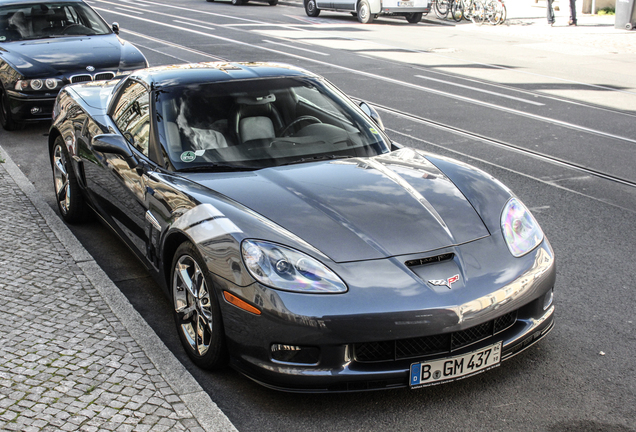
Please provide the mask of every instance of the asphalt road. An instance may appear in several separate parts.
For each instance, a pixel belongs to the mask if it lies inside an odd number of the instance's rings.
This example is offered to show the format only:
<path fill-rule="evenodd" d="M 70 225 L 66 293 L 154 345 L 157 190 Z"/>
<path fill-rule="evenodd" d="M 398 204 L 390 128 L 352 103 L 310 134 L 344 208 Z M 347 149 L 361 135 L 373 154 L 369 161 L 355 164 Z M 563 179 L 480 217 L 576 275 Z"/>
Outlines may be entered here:
<path fill-rule="evenodd" d="M 583 55 L 543 49 L 521 32 L 494 33 L 489 27 L 449 26 L 432 20 L 409 26 L 404 19 L 379 19 L 374 26 L 363 26 L 347 14 L 327 13 L 310 20 L 299 6 L 281 2 L 276 8 L 252 1 L 242 8 L 215 1 L 91 1 L 108 22 L 119 21 L 122 36 L 140 47 L 152 65 L 214 60 L 275 61 L 294 64 L 322 74 L 349 94 L 377 105 L 391 137 L 402 144 L 453 157 L 481 168 L 506 184 L 532 209 L 555 249 L 558 263 L 556 327 L 544 341 L 496 369 L 459 382 L 415 391 L 401 390 L 351 394 L 307 395 L 286 394 L 264 389 L 230 369 L 211 374 L 191 366 L 178 341 L 168 301 L 125 247 L 97 222 L 70 228 L 172 351 L 181 360 L 239 430 L 337 431 L 439 430 L 636 432 L 636 312 L 635 261 L 636 170 L 634 166 L 636 139 L 636 91 L 626 83 L 633 73 L 636 56 Z M 55 209 L 46 144 L 46 124 L 11 133 L 0 131 L 2 146 Z"/>

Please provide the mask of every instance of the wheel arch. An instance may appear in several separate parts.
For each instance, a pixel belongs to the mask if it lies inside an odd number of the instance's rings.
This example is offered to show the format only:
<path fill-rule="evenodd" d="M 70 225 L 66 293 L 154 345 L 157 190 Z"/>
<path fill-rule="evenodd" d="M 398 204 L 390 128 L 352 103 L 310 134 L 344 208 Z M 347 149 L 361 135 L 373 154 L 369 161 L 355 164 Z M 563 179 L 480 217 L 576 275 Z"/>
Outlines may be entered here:
<path fill-rule="evenodd" d="M 189 242 L 196 246 L 196 245 L 186 234 L 181 231 L 176 230 L 167 234 L 163 244 L 162 253 L 162 271 L 168 293 L 170 295 L 170 287 L 171 281 L 170 281 L 172 269 L 172 262 L 177 249 L 183 242 Z"/>
<path fill-rule="evenodd" d="M 49 156 L 53 150 L 55 143 L 55 142 L 57 138 L 62 136 L 61 132 L 55 127 L 54 127 L 50 129 L 48 139 L 48 146 Z"/>
<path fill-rule="evenodd" d="M 370 8 L 370 12 L 375 15 L 375 14 L 379 14 L 381 11 L 382 4 L 382 0 L 367 0 L 368 3 Z M 358 10 L 360 1 L 358 0 L 356 4 L 356 13 Z"/>

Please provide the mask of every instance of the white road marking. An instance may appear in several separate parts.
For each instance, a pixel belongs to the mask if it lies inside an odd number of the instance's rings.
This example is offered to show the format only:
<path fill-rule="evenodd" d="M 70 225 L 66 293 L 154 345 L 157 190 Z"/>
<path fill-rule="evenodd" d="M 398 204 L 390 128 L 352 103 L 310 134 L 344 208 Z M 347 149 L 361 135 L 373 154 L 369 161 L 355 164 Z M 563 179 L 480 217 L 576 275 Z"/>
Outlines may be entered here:
<path fill-rule="evenodd" d="M 325 56 L 329 56 L 329 54 L 316 51 L 312 49 L 301 48 L 301 47 L 289 45 L 278 42 L 276 42 L 268 40 L 263 40 L 263 42 L 269 43 L 282 46 L 293 49 L 300 50 L 312 53 L 313 54 L 317 54 Z"/>
<path fill-rule="evenodd" d="M 544 106 L 545 104 L 541 103 L 504 94 L 496 92 L 486 90 L 474 87 L 448 81 L 420 75 L 414 75 L 416 77 L 437 82 L 445 84 L 463 88 L 468 89 L 472 91 L 480 92 L 492 95 L 522 102 L 538 106 Z"/>

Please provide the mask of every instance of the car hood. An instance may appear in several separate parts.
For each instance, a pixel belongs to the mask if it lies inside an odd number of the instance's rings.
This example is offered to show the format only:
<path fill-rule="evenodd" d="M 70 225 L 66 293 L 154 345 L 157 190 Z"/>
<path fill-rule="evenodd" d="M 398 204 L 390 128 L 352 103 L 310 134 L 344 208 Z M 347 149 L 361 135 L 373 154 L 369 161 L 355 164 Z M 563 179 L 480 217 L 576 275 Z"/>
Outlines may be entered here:
<path fill-rule="evenodd" d="M 198 183 L 215 190 L 241 203 L 305 240 L 337 262 L 377 259 L 400 255 L 426 252 L 472 241 L 490 234 L 471 204 L 445 175 L 424 157 L 411 149 L 403 149 L 387 155 L 368 158 L 359 158 L 317 162 L 266 169 L 212 180 L 201 180 L 202 174 L 196 175 Z"/>
<path fill-rule="evenodd" d="M 15 68 L 19 70 L 22 75 L 29 76 L 67 74 L 77 71 L 85 72 L 87 66 L 92 66 L 97 70 L 118 71 L 121 59 L 123 43 L 115 34 L 109 35 L 63 37 L 14 42 L 3 47 L 8 51 L 8 58 Z"/>

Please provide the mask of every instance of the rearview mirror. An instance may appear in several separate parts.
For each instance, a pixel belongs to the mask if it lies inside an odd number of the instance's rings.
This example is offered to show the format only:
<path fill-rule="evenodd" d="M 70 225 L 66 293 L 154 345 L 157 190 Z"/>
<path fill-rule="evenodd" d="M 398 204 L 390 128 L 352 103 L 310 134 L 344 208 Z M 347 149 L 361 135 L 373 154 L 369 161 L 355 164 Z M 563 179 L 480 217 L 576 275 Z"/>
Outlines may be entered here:
<path fill-rule="evenodd" d="M 119 24 L 117 22 L 113 22 L 112 25 L 112 29 L 115 34 L 119 35 L 120 29 Z"/>
<path fill-rule="evenodd" d="M 361 107 L 361 108 L 380 128 L 383 132 L 385 129 L 383 123 L 377 111 L 371 106 L 365 102 L 360 102 L 359 106 Z"/>

